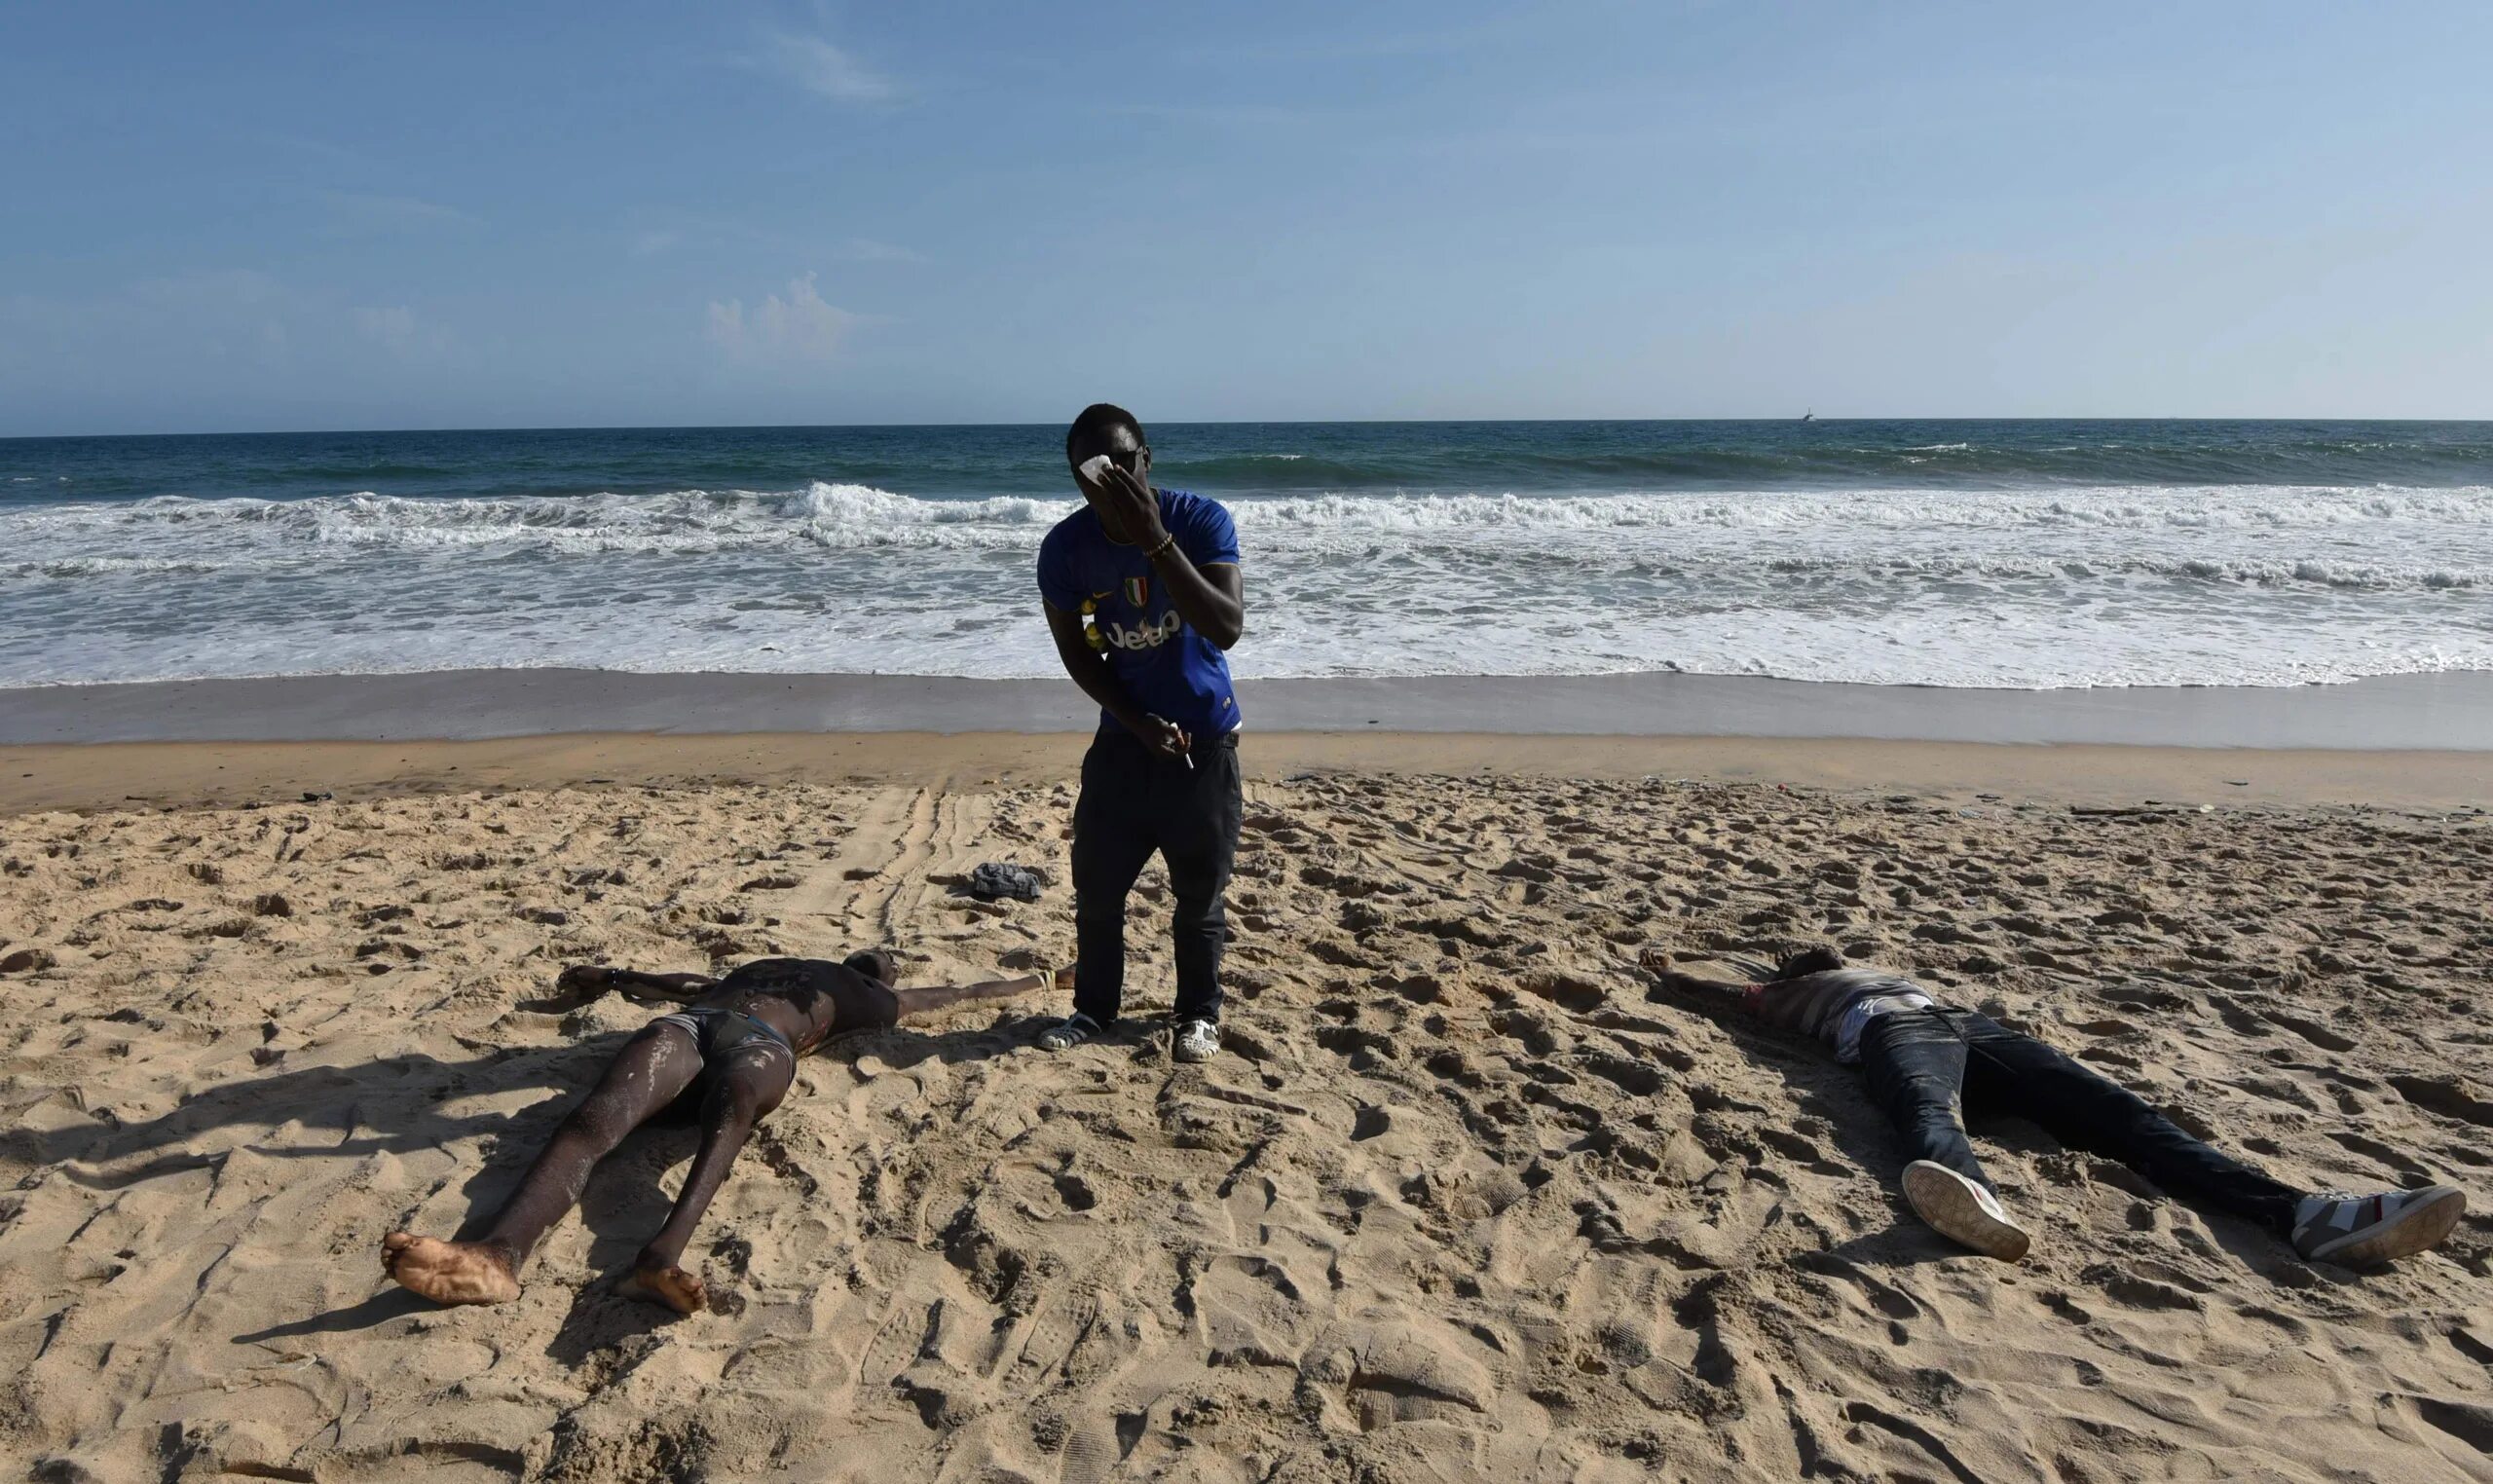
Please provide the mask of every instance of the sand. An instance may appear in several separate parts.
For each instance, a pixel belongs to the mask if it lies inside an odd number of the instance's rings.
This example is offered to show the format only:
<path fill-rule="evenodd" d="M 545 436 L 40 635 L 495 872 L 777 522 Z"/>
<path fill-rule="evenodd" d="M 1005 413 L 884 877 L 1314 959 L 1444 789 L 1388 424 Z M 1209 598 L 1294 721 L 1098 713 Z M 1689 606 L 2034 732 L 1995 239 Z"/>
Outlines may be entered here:
<path fill-rule="evenodd" d="M 391 1227 L 447 1234 L 505 1192 L 587 1075 L 654 1008 L 614 996 L 565 1006 L 550 991 L 561 965 L 602 960 L 660 971 L 894 942 L 920 980 L 1060 963 L 1071 946 L 1070 894 L 984 907 L 942 880 L 990 858 L 1061 867 L 1070 788 L 938 757 L 919 779 L 476 788 L 446 767 L 324 776 L 309 755 L 253 754 L 243 799 L 0 818 L 0 1477 L 1094 1480 L 1124 1474 L 1209 1480 L 2493 1478 L 2493 1077 L 2485 1069 L 2493 835 L 2479 813 L 2281 801 L 2200 777 L 2216 806 L 2068 806 L 2093 785 L 2063 751 L 2058 777 L 2003 798 L 1534 773 L 1285 772 L 1257 761 L 1233 914 L 1231 1054 L 1184 1068 L 1146 1031 L 1054 1057 L 1026 1047 L 1047 1000 L 833 1042 L 753 1141 L 689 1252 L 720 1303 L 682 1319 L 614 1291 L 685 1169 L 690 1131 L 648 1130 L 607 1164 L 503 1308 L 436 1310 L 382 1282 L 377 1253 Z M 2291 1180 L 2370 1188 L 2455 1179 L 2477 1206 L 2446 1247 L 2381 1275 L 2306 1265 L 2270 1235 L 2160 1199 L 2138 1177 L 2011 1122 L 1977 1125 L 2005 1201 L 2039 1232 L 2024 1266 L 1962 1255 L 1914 1222 L 1897 1196 L 1897 1159 L 1853 1075 L 1814 1049 L 1656 998 L 1637 952 L 1767 949 L 1829 938 L 2053 1041 Z M 1167 946 L 1138 923 L 1133 983 L 1145 1014 L 1167 1005 Z M 571 744 L 544 743 L 539 770 L 610 777 Z M 1156 924 L 1167 906 L 1155 872 L 1135 904 Z"/>
<path fill-rule="evenodd" d="M 1485 733 L 1501 736 L 1792 738 L 2258 749 L 2483 750 L 2493 733 L 2493 673 L 2377 676 L 2336 685 L 2287 686 L 2112 686 L 2045 690 L 1880 686 L 1676 673 L 1576 676 L 1428 676 L 1242 680 L 1240 706 L 1255 735 L 1321 732 Z M 912 675 L 658 673 L 527 668 L 27 686 L 0 692 L 0 745 L 111 742 L 479 739 L 571 733 L 651 734 L 1082 733 L 1097 725 L 1098 710 L 1061 679 L 988 680 Z"/>
<path fill-rule="evenodd" d="M 1385 775 L 1542 776 L 1609 783 L 1656 777 L 1892 792 L 1974 804 L 1986 794 L 2089 804 L 2339 805 L 2452 811 L 2493 802 L 2493 750 L 2274 749 L 2108 745 L 2011 745 L 1922 740 L 1360 732 L 1256 733 L 1246 744 L 1249 776 L 1347 770 Z M 404 793 L 625 784 L 844 780 L 977 790 L 1075 779 L 1084 738 L 992 731 L 891 733 L 547 734 L 472 740 L 104 743 L 0 746 L 0 814 L 148 804 L 281 802 L 314 792 L 344 798 Z"/>

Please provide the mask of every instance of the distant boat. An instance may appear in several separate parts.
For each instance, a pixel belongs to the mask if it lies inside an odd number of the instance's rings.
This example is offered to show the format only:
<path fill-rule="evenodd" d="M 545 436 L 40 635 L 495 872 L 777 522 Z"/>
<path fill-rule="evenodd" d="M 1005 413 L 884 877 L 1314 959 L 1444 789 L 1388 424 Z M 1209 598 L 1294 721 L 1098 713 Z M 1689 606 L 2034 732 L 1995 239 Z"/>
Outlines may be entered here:
<path fill-rule="evenodd" d="M 1805 411 L 1804 417 L 1800 421 L 1805 423 L 1814 422 L 1814 410 Z"/>

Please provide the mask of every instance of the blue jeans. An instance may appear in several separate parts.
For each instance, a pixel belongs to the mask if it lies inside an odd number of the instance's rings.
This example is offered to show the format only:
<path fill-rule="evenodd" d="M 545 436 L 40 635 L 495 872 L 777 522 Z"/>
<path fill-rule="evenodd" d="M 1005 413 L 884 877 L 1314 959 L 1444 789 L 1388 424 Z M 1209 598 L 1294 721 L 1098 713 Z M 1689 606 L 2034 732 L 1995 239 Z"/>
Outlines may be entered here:
<path fill-rule="evenodd" d="M 1226 939 L 1224 893 L 1231 874 L 1243 814 L 1242 778 L 1234 734 L 1198 741 L 1191 760 L 1159 756 L 1122 727 L 1110 723 L 1097 735 L 1084 761 L 1073 824 L 1072 875 L 1076 901 L 1077 952 L 1075 1009 L 1104 1026 L 1115 1022 L 1123 1000 L 1125 906 L 1133 884 L 1154 852 L 1163 856 L 1174 904 L 1175 1017 L 1217 1021 L 1223 1001 L 1218 973 Z"/>
<path fill-rule="evenodd" d="M 1990 1183 L 1972 1153 L 1963 1125 L 1963 1107 L 2028 1118 L 2069 1147 L 2119 1160 L 2172 1194 L 2281 1231 L 2290 1229 L 2298 1192 L 2196 1139 L 2141 1098 L 2035 1038 L 2012 1031 L 1974 1012 L 1936 1007 L 1894 1012 L 1872 1019 L 1861 1036 L 1862 1064 L 1872 1096 L 1889 1116 L 1910 1160 L 1931 1160 L 1988 1187 Z"/>

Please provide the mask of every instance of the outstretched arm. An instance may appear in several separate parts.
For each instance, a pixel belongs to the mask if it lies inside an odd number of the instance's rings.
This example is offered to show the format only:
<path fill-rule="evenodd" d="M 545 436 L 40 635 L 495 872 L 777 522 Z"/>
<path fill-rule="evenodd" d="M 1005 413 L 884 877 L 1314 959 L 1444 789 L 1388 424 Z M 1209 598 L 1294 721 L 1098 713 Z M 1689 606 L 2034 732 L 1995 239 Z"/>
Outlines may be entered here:
<path fill-rule="evenodd" d="M 1639 956 L 1639 965 L 1655 977 L 1660 986 L 1695 1003 L 1696 1007 L 1711 1015 L 1729 1013 L 1746 1008 L 1747 998 L 1756 985 L 1751 983 L 1725 981 L 1688 973 L 1673 967 L 1672 954 L 1658 947 L 1647 947 Z"/>
<path fill-rule="evenodd" d="M 1006 998 L 1034 991 L 1046 985 L 1044 977 L 1033 974 L 1008 980 L 986 982 L 966 985 L 901 988 L 893 990 L 899 1004 L 899 1018 L 903 1020 L 935 1013 L 966 1003 Z"/>
<path fill-rule="evenodd" d="M 1742 994 L 1750 987 L 1749 983 L 1718 980 L 1688 973 L 1675 967 L 1677 961 L 1671 952 L 1658 946 L 1650 946 L 1639 951 L 1638 966 L 1661 982 L 1665 986 L 1689 993 Z"/>
<path fill-rule="evenodd" d="M 627 969 L 597 966 L 576 966 L 566 969 L 558 980 L 558 989 L 589 998 L 614 989 L 641 997 L 663 999 L 686 1004 L 694 1003 L 718 983 L 717 978 L 690 973 L 669 974 L 650 974 Z"/>

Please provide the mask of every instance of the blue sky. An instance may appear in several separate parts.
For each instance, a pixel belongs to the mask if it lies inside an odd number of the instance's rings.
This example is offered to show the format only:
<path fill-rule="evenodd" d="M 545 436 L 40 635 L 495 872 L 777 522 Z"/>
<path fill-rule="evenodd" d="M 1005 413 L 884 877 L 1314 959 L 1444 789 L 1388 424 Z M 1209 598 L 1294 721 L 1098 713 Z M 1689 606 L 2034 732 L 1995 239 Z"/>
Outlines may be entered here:
<path fill-rule="evenodd" d="M 1256 5 L 574 6 L 13 5 L 0 19 L 0 435 L 246 428 L 1040 421 L 1109 396 L 1154 419 L 1978 415 L 2493 416 L 2493 6 L 2402 5 L 1300 4 Z"/>

